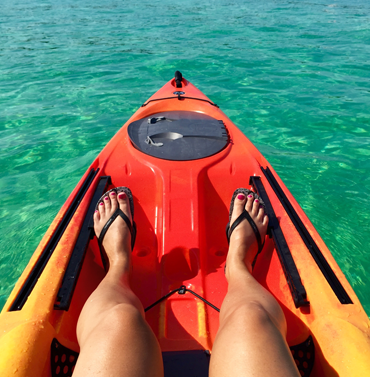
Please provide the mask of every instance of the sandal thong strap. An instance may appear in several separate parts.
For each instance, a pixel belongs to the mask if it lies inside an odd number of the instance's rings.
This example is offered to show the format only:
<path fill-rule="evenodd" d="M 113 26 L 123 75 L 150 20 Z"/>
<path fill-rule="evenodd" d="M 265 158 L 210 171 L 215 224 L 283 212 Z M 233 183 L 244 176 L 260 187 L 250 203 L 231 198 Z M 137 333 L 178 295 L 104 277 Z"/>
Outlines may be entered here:
<path fill-rule="evenodd" d="M 228 243 L 230 242 L 230 238 L 232 233 L 237 226 L 245 219 L 248 221 L 252 228 L 255 234 L 258 245 L 258 250 L 257 255 L 262 251 L 263 245 L 261 241 L 261 236 L 259 231 L 255 223 L 249 214 L 246 210 L 244 210 L 233 223 L 231 226 L 228 223 L 226 230 L 227 237 Z"/>
<path fill-rule="evenodd" d="M 116 209 L 116 210 L 109 219 L 104 226 L 99 236 L 98 241 L 99 246 L 100 250 L 102 247 L 102 243 L 105 235 L 109 228 L 117 217 L 120 216 L 126 223 L 128 227 L 131 234 L 131 249 L 133 250 L 135 242 L 136 234 L 136 225 L 134 221 L 132 225 L 130 221 L 130 220 L 123 211 L 119 208 Z"/>

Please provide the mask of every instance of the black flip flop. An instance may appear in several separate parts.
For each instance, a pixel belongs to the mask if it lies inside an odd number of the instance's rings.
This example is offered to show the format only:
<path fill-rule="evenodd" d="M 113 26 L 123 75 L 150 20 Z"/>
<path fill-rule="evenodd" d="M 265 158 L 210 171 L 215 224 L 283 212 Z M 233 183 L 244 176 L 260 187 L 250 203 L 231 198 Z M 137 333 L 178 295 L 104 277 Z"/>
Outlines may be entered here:
<path fill-rule="evenodd" d="M 265 242 L 262 243 L 261 236 L 257 227 L 255 223 L 249 214 L 245 209 L 243 211 L 239 217 L 235 220 L 231 226 L 230 225 L 232 214 L 234 207 L 234 202 L 237 195 L 242 194 L 246 197 L 251 194 L 254 198 L 259 200 L 261 206 L 265 207 L 263 200 L 254 192 L 250 190 L 243 188 L 237 188 L 234 192 L 231 200 L 229 212 L 229 222 L 226 227 L 226 235 L 228 243 L 230 243 L 230 238 L 232 233 L 237 226 L 245 219 L 249 222 L 255 234 L 258 245 L 258 251 L 254 260 L 251 266 L 254 266 L 256 259 L 258 255 L 262 250 Z"/>
<path fill-rule="evenodd" d="M 104 201 L 104 197 L 109 196 L 110 192 L 115 192 L 117 196 L 122 192 L 126 194 L 129 200 L 130 209 L 133 223 L 131 224 L 130 220 L 124 212 L 118 207 L 116 211 L 112 215 L 106 223 L 103 228 L 98 238 L 98 243 L 103 264 L 105 270 L 107 271 L 107 264 L 106 259 L 103 252 L 102 243 L 105 235 L 109 228 L 117 217 L 120 216 L 126 223 L 128 227 L 131 234 L 131 250 L 133 250 L 136 238 L 137 229 L 136 228 L 136 223 L 133 221 L 134 217 L 134 210 L 133 197 L 131 191 L 128 187 L 121 186 L 112 189 L 106 192 L 98 201 L 94 210 L 98 210 L 99 204 Z"/>

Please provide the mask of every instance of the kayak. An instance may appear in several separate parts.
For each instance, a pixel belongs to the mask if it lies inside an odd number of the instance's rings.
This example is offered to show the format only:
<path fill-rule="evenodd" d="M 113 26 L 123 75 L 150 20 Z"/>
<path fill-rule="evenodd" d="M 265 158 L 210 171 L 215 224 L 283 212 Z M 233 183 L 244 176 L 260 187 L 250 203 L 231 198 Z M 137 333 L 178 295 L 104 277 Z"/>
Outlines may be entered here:
<path fill-rule="evenodd" d="M 95 159 L 56 216 L 17 283 L 0 315 L 0 376 L 71 376 L 79 353 L 76 331 L 77 320 L 85 302 L 104 277 L 105 271 L 94 232 L 92 217 L 97 202 L 106 191 L 119 186 L 129 187 L 133 195 L 138 236 L 132 253 L 133 267 L 131 286 L 145 308 L 147 321 L 158 339 L 162 351 L 166 376 L 207 376 L 212 347 L 219 325 L 219 309 L 228 289 L 224 271 L 228 245 L 225 231 L 231 197 L 237 187 L 249 188 L 263 199 L 269 219 L 269 229 L 263 249 L 253 268 L 253 276 L 276 298 L 283 310 L 287 321 L 287 341 L 302 376 L 370 376 L 370 322 L 359 300 L 325 244 L 304 212 L 272 167 L 253 144 L 214 103 L 177 71 L 174 78 L 148 99 L 118 132 Z"/>

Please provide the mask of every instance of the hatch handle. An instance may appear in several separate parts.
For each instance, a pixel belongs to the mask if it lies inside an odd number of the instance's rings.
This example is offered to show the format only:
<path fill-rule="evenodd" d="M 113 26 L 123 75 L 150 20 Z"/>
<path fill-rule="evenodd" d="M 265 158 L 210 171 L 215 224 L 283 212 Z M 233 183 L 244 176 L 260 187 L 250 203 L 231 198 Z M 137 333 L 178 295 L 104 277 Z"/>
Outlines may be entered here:
<path fill-rule="evenodd" d="M 148 135 L 145 141 L 147 144 L 155 146 L 163 146 L 163 143 L 159 142 L 158 143 L 153 140 L 154 138 L 158 138 L 170 140 L 175 140 L 183 138 L 191 137 L 192 138 L 201 138 L 219 140 L 224 140 L 224 137 L 215 136 L 211 135 L 191 134 L 181 134 L 177 132 L 168 131 L 150 135 Z"/>
<path fill-rule="evenodd" d="M 163 143 L 159 142 L 157 143 L 152 140 L 150 136 L 147 136 L 146 140 L 145 141 L 148 145 L 152 145 L 156 147 L 160 147 L 164 145 Z"/>
<path fill-rule="evenodd" d="M 170 122 L 174 121 L 173 120 L 165 117 L 163 116 L 158 117 L 148 118 L 148 124 L 154 124 L 160 121 L 162 121 L 166 120 Z"/>

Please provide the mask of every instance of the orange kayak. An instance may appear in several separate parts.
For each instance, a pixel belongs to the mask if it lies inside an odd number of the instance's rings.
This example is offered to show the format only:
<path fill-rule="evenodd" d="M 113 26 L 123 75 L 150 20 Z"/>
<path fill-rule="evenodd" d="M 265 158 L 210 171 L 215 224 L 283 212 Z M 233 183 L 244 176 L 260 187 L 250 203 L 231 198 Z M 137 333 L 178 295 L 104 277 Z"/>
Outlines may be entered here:
<path fill-rule="evenodd" d="M 245 187 L 258 193 L 265 202 L 270 221 L 269 235 L 253 269 L 254 277 L 275 296 L 284 311 L 288 326 L 287 340 L 302 376 L 370 376 L 370 322 L 356 295 L 321 238 L 303 211 L 269 163 L 248 139 L 210 99 L 177 72 L 174 78 L 148 99 L 111 140 L 90 166 L 53 221 L 16 285 L 0 315 L 0 376 L 71 376 L 79 351 L 76 335 L 76 324 L 83 305 L 105 275 L 96 238 L 93 234 L 92 216 L 96 203 L 103 193 L 115 186 L 128 186 L 134 195 L 135 218 L 138 228 L 133 257 L 132 287 L 146 309 L 146 318 L 157 337 L 162 349 L 166 376 L 206 376 L 213 343 L 219 326 L 219 310 L 227 290 L 224 268 L 228 247 L 225 232 L 231 195 L 237 187 Z"/>

